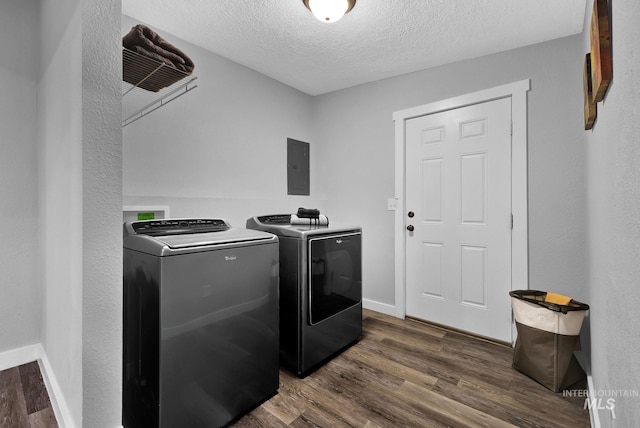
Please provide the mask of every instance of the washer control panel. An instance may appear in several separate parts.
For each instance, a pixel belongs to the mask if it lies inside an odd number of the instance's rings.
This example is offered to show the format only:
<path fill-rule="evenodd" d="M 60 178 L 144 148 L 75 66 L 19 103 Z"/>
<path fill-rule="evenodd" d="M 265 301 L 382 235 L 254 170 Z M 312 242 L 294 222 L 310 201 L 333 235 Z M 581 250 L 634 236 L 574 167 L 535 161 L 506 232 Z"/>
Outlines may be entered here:
<path fill-rule="evenodd" d="M 219 219 L 168 219 L 164 220 L 152 220 L 132 222 L 131 227 L 136 234 L 143 234 L 153 236 L 182 234 L 203 233 L 224 231 L 230 229 L 230 225 L 225 220 Z"/>

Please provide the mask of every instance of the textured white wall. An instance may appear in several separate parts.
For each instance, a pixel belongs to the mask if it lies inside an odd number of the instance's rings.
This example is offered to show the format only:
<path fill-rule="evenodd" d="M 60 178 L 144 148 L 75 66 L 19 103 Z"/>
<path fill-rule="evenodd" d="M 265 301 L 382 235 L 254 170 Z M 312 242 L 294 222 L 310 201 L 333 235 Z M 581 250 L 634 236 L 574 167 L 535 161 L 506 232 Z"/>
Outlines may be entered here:
<path fill-rule="evenodd" d="M 83 399 L 82 414 L 84 427 L 115 427 L 121 425 L 122 343 L 122 182 L 121 71 L 122 57 L 120 33 L 121 0 L 81 0 L 82 31 L 82 261 L 82 341 Z"/>
<path fill-rule="evenodd" d="M 0 5 L 0 40 L 3 40 L 0 61 L 0 219 L 4 226 L 1 234 L 3 242 L 0 253 L 0 352 L 39 342 L 40 338 L 42 295 L 41 277 L 37 268 L 39 261 L 38 238 L 38 214 L 37 135 L 36 131 L 38 58 L 38 10 L 36 1 L 2 1 Z"/>
<path fill-rule="evenodd" d="M 329 202 L 328 209 L 335 217 L 363 225 L 364 259 L 364 298 L 394 306 L 393 212 L 387 210 L 387 198 L 394 196 L 394 128 L 392 112 L 524 79 L 531 79 L 531 90 L 528 94 L 528 144 L 530 287 L 534 289 L 553 290 L 581 299 L 586 297 L 584 239 L 583 137 L 581 130 L 581 36 L 575 36 L 358 86 L 314 98 L 314 137 L 321 143 L 320 174 L 325 184 Z M 513 284 L 518 289 L 526 285 Z"/>
<path fill-rule="evenodd" d="M 596 391 L 640 391 L 640 359 L 637 354 L 640 349 L 640 287 L 640 146 L 639 142 L 640 92 L 640 27 L 636 24 L 640 13 L 640 4 L 635 0 L 610 0 L 613 62 L 613 80 L 604 101 L 598 104 L 598 116 L 593 129 L 585 132 L 587 208 L 588 285 L 589 289 L 591 344 L 591 370 Z M 615 398 L 615 420 L 608 410 L 598 411 L 602 427 L 624 427 L 637 426 L 640 416 L 640 398 L 622 398 Z M 583 38 L 583 54 L 589 51 L 589 26 L 592 2 L 588 2 L 585 31 Z"/>

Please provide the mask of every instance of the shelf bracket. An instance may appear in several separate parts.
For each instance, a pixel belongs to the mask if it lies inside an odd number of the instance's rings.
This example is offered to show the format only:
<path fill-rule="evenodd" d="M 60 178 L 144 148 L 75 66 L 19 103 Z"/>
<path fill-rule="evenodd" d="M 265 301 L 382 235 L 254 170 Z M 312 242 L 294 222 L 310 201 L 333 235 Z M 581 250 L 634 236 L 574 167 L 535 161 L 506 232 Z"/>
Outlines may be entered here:
<path fill-rule="evenodd" d="M 147 115 L 174 100 L 196 88 L 198 86 L 192 83 L 198 78 L 194 77 L 176 88 L 159 98 L 143 107 L 135 113 L 123 120 L 122 125 L 123 128 L 128 125 Z"/>

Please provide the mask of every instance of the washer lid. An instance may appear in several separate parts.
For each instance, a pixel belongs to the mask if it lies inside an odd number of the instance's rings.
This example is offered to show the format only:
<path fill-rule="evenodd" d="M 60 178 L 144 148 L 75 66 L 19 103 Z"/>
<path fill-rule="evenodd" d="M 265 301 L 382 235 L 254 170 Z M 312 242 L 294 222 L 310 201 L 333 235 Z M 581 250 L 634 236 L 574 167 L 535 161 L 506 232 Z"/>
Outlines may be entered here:
<path fill-rule="evenodd" d="M 155 220 L 136 222 L 128 222 L 124 224 L 124 248 L 130 249 L 153 255 L 164 256 L 188 252 L 213 250 L 218 247 L 248 245 L 260 242 L 264 243 L 271 241 L 277 242 L 277 236 L 259 231 L 233 228 L 223 220 L 217 219 L 172 219 L 168 220 Z"/>

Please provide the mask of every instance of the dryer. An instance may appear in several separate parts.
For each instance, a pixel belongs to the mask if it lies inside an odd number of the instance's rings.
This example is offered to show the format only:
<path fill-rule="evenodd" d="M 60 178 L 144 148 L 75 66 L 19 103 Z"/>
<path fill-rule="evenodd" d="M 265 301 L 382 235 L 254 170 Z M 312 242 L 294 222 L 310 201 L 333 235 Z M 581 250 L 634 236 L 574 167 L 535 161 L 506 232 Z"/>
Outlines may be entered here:
<path fill-rule="evenodd" d="M 338 225 L 309 225 L 291 224 L 291 214 L 278 214 L 253 217 L 247 220 L 246 227 L 276 234 L 279 239 L 280 269 L 280 359 L 281 365 L 301 377 L 306 375 L 360 338 L 362 334 L 362 232 L 360 226 Z"/>
<path fill-rule="evenodd" d="M 124 224 L 124 353 L 123 382 L 123 425 L 127 428 L 141 427 L 166 428 L 184 426 L 193 427 L 222 427 L 250 410 L 277 392 L 279 379 L 278 278 L 278 237 L 257 230 L 237 229 L 220 219 L 177 219 L 130 222 Z"/>

